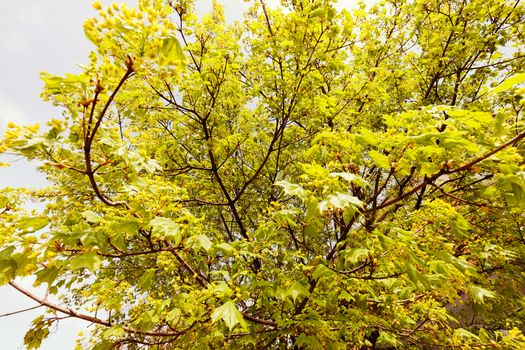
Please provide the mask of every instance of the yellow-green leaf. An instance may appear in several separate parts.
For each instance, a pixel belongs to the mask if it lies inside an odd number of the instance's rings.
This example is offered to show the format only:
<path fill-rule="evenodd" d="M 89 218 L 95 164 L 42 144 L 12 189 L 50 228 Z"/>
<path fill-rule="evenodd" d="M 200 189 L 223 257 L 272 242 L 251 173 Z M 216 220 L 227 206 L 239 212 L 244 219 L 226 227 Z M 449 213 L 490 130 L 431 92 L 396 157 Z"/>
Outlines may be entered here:
<path fill-rule="evenodd" d="M 225 303 L 219 307 L 214 309 L 211 314 L 212 323 L 216 323 L 219 319 L 223 321 L 230 331 L 238 324 L 245 328 L 245 322 L 241 313 L 237 308 L 234 302 L 230 300 Z"/>
<path fill-rule="evenodd" d="M 519 73 L 508 78 L 501 83 L 501 84 L 494 88 L 492 90 L 493 93 L 497 93 L 505 91 L 510 89 L 516 85 L 521 83 L 525 81 L 525 73 Z"/>

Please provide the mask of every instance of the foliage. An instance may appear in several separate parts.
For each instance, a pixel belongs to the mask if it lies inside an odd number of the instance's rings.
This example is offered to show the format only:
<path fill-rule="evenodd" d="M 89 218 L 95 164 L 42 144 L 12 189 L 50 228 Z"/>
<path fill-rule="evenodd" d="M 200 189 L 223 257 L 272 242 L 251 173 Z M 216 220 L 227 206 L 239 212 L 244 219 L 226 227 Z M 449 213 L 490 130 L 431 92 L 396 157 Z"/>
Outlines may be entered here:
<path fill-rule="evenodd" d="M 97 2 L 98 17 L 85 22 L 86 35 L 96 46 L 81 74 L 60 77 L 43 73 L 45 99 L 64 110 L 63 117 L 50 121 L 44 131 L 35 126 L 10 125 L 0 146 L 2 151 L 37 161 L 51 187 L 39 190 L 3 188 L 0 197 L 0 278 L 48 308 L 48 314 L 35 320 L 25 339 L 28 348 L 36 348 L 61 317 L 76 317 L 96 325 L 78 344 L 78 349 L 185 349 L 248 348 L 343 349 L 524 348 L 525 180 L 523 103 L 525 8 L 518 0 L 390 0 L 354 10 L 336 10 L 330 0 L 287 0 L 278 8 L 268 8 L 263 1 L 253 1 L 244 21 L 226 25 L 222 7 L 215 3 L 211 13 L 198 20 L 190 0 L 139 0 L 137 9 L 115 4 L 105 9 Z M 21 288 L 14 279 L 32 275 L 59 300 L 57 304 Z M 40 202 L 35 209 L 27 209 L 27 200 Z"/>

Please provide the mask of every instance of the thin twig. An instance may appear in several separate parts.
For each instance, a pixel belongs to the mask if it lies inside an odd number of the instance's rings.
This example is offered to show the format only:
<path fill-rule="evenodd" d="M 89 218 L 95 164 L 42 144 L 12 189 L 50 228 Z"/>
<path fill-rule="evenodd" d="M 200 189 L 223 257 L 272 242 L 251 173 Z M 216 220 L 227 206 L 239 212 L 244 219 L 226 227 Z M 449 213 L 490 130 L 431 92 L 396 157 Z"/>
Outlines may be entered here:
<path fill-rule="evenodd" d="M 36 306 L 35 306 L 19 310 L 12 312 L 1 314 L 0 313 L 0 318 L 2 317 L 6 317 L 22 313 L 27 312 L 41 307 L 44 305 L 38 305 Z"/>

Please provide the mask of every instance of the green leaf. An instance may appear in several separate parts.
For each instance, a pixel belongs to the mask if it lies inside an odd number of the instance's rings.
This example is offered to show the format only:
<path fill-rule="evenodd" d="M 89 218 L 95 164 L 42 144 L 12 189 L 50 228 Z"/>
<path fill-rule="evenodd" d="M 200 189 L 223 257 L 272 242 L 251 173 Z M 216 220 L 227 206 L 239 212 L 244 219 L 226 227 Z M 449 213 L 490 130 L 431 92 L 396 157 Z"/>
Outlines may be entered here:
<path fill-rule="evenodd" d="M 37 286 L 41 284 L 42 283 L 48 283 L 48 285 L 51 285 L 57 277 L 59 273 L 59 269 L 58 269 L 54 267 L 48 267 L 50 268 L 45 268 L 36 272 L 36 279 L 34 285 Z"/>
<path fill-rule="evenodd" d="M 407 273 L 409 277 L 409 278 L 412 282 L 418 289 L 422 291 L 431 289 L 431 285 L 427 277 L 418 271 L 414 265 L 410 263 L 407 262 L 406 265 Z"/>
<path fill-rule="evenodd" d="M 510 89 L 516 85 L 521 83 L 525 81 L 525 73 L 520 73 L 508 78 L 501 83 L 501 84 L 494 88 L 492 90 L 493 93 L 497 93 L 505 91 Z"/>
<path fill-rule="evenodd" d="M 239 324 L 244 328 L 246 327 L 245 322 L 242 315 L 233 301 L 229 300 L 220 307 L 216 308 L 212 311 L 211 316 L 212 323 L 216 323 L 218 320 L 222 320 L 228 328 L 231 331 L 235 326 Z"/>
<path fill-rule="evenodd" d="M 485 298 L 493 298 L 497 295 L 494 292 L 490 291 L 479 286 L 473 284 L 469 284 L 467 287 L 469 294 L 476 303 L 480 304 L 484 304 L 485 302 Z"/>
<path fill-rule="evenodd" d="M 313 178 L 325 178 L 329 176 L 329 172 L 326 168 L 316 163 L 312 163 L 314 164 L 301 164 L 301 167 L 305 174 L 306 174 Z"/>
<path fill-rule="evenodd" d="M 429 176 L 433 175 L 438 172 L 439 169 L 437 165 L 433 163 L 429 162 L 425 162 L 421 164 L 420 173 L 423 176 Z"/>
<path fill-rule="evenodd" d="M 295 345 L 294 348 L 303 349 L 319 349 L 321 346 L 316 336 L 310 335 L 311 336 L 304 334 L 306 333 L 301 333 L 297 339 L 294 345 Z"/>
<path fill-rule="evenodd" d="M 11 258 L 10 257 L 6 257 L 4 258 L 0 258 L 0 286 L 3 285 L 7 284 L 11 279 L 15 278 L 17 269 L 18 267 L 17 263 Z"/>
<path fill-rule="evenodd" d="M 132 237 L 137 234 L 137 233 L 139 229 L 139 225 L 137 222 L 133 221 L 123 221 L 113 224 L 112 227 L 113 229 L 118 232 L 122 232 L 126 234 L 126 236 L 131 237 Z"/>
<path fill-rule="evenodd" d="M 507 117 L 506 113 L 505 113 L 501 111 L 498 114 L 497 112 L 494 122 L 496 132 L 496 136 L 500 136 L 504 135 L 505 131 L 505 121 Z"/>
<path fill-rule="evenodd" d="M 256 349 L 257 347 L 258 342 L 256 338 L 252 335 L 246 334 L 239 338 L 240 345 L 241 344 L 242 344 L 241 348 L 250 349 Z"/>
<path fill-rule="evenodd" d="M 445 251 L 436 252 L 436 256 L 442 260 L 453 265 L 456 269 L 466 276 L 470 276 L 479 277 L 479 275 L 476 270 L 469 262 L 464 259 L 456 257 Z"/>
<path fill-rule="evenodd" d="M 68 226 L 72 226 L 79 223 L 81 219 L 82 218 L 80 214 L 76 212 L 72 212 L 67 214 L 65 219 L 64 221 L 64 225 Z"/>
<path fill-rule="evenodd" d="M 182 48 L 178 39 L 174 37 L 164 38 L 161 50 L 161 54 L 163 58 L 162 63 L 165 64 L 174 64 L 181 63 L 185 61 L 185 57 Z"/>
<path fill-rule="evenodd" d="M 29 264 L 34 262 L 34 260 L 30 258 L 31 257 L 27 254 L 22 252 L 17 252 L 11 256 L 11 259 L 17 264 L 16 273 L 22 276 L 23 275 L 28 274 L 24 272 L 24 268 Z"/>
<path fill-rule="evenodd" d="M 4 208 L 9 204 L 9 200 L 8 197 L 4 196 L 5 195 L 0 195 L 0 208 Z"/>
<path fill-rule="evenodd" d="M 146 271 L 142 276 L 138 282 L 137 286 L 144 290 L 148 290 L 151 286 L 155 278 L 155 273 L 156 269 L 152 268 L 147 270 Z"/>
<path fill-rule="evenodd" d="M 352 173 L 344 172 L 337 172 L 335 173 L 331 173 L 330 176 L 333 177 L 340 177 L 350 183 L 354 183 L 359 186 L 365 188 L 363 187 L 368 187 L 369 185 L 366 181 L 359 176 L 356 175 Z"/>
<path fill-rule="evenodd" d="M 106 232 L 102 231 L 96 231 L 94 232 L 88 232 L 81 236 L 80 239 L 80 243 L 81 243 L 83 247 L 99 249 L 103 250 L 107 248 L 108 244 L 108 237 L 106 236 Z"/>
<path fill-rule="evenodd" d="M 40 315 L 32 321 L 32 326 L 26 333 L 24 337 L 24 343 L 28 350 L 36 349 L 40 348 L 43 341 L 48 337 L 50 332 L 49 329 L 51 322 L 44 320 L 44 316 Z"/>
<path fill-rule="evenodd" d="M 377 230 L 374 230 L 374 232 L 377 236 L 377 238 L 384 249 L 389 249 L 396 244 L 396 241 L 382 233 Z"/>
<path fill-rule="evenodd" d="M 136 236 L 140 227 L 138 223 L 134 221 L 123 221 L 112 224 L 112 228 L 114 232 L 110 237 L 110 241 L 114 246 L 123 251 L 127 250 L 126 238 L 131 238 Z"/>
<path fill-rule="evenodd" d="M 362 311 L 366 311 L 368 308 L 368 302 L 369 296 L 366 294 L 358 294 L 355 299 L 355 301 L 357 305 Z"/>
<path fill-rule="evenodd" d="M 323 18 L 326 16 L 327 10 L 327 9 L 323 7 L 320 7 L 316 9 L 309 13 L 309 17 L 312 18 L 318 17 L 319 18 Z"/>
<path fill-rule="evenodd" d="M 152 228 L 152 237 L 157 238 L 165 238 L 171 240 L 176 246 L 180 244 L 182 237 L 181 225 L 173 221 L 172 219 L 164 217 L 157 217 L 149 222 Z"/>
<path fill-rule="evenodd" d="M 329 277 L 333 276 L 334 272 L 323 264 L 319 264 L 314 271 L 312 275 L 313 279 L 317 281 L 318 280 L 321 278 L 325 277 Z"/>
<path fill-rule="evenodd" d="M 319 203 L 319 210 L 322 212 L 331 209 L 345 209 L 349 207 L 354 208 L 363 208 L 363 202 L 356 197 L 348 194 L 341 193 L 337 193 L 329 196 L 326 200 Z"/>
<path fill-rule="evenodd" d="M 492 341 L 492 340 L 489 334 L 485 329 L 481 328 L 480 327 L 478 334 L 480 341 L 480 342 L 484 343 L 488 343 Z"/>
<path fill-rule="evenodd" d="M 236 249 L 231 245 L 227 243 L 223 242 L 215 245 L 216 248 L 222 251 L 227 255 L 233 255 L 236 251 Z"/>
<path fill-rule="evenodd" d="M 212 246 L 212 242 L 210 240 L 207 236 L 203 234 L 199 234 L 199 235 L 192 236 L 187 239 L 187 245 L 193 249 L 198 251 L 198 250 L 202 249 L 206 251 L 210 250 Z"/>
<path fill-rule="evenodd" d="M 111 341 L 103 339 L 99 339 L 99 341 L 90 349 L 93 350 L 113 350 L 115 342 L 113 340 Z"/>
<path fill-rule="evenodd" d="M 480 338 L 476 335 L 462 328 L 457 328 L 459 329 L 455 329 L 454 332 L 453 337 L 458 339 L 477 340 Z"/>
<path fill-rule="evenodd" d="M 80 269 L 85 268 L 93 272 L 101 266 L 102 260 L 96 253 L 90 252 L 88 253 L 80 254 L 69 261 L 69 266 L 72 270 L 76 270 Z"/>
<path fill-rule="evenodd" d="M 369 130 L 370 129 L 362 128 L 359 130 L 360 134 L 358 136 L 358 141 L 361 143 L 370 145 L 375 146 L 377 145 L 379 140 L 377 135 Z"/>
<path fill-rule="evenodd" d="M 343 260 L 353 265 L 357 264 L 358 262 L 369 255 L 369 250 L 364 248 L 354 248 L 352 249 L 348 249 L 341 251 L 340 255 Z"/>
<path fill-rule="evenodd" d="M 305 297 L 309 295 L 310 294 L 308 290 L 300 283 L 296 281 L 286 290 L 286 297 L 290 298 L 295 302 L 298 297 Z"/>
<path fill-rule="evenodd" d="M 122 326 L 123 325 L 115 325 L 108 328 L 102 332 L 102 337 L 107 340 L 116 339 L 122 338 L 126 333 L 126 332 Z"/>
<path fill-rule="evenodd" d="M 299 185 L 290 183 L 286 181 L 282 180 L 283 181 L 279 181 L 275 182 L 275 185 L 282 187 L 287 195 L 295 196 L 301 199 L 304 199 L 306 195 L 306 191 Z"/>
<path fill-rule="evenodd" d="M 142 329 L 143 330 L 150 330 L 156 325 L 160 318 L 160 315 L 155 311 L 158 311 L 154 309 L 150 309 L 147 311 L 143 312 L 134 320 L 132 324 L 136 327 L 138 327 Z"/>
<path fill-rule="evenodd" d="M 368 154 L 376 165 L 380 168 L 387 169 L 391 167 L 387 156 L 384 155 L 375 150 L 371 150 Z"/>
<path fill-rule="evenodd" d="M 182 312 L 179 308 L 172 308 L 174 309 L 170 310 L 166 316 L 166 321 L 168 322 L 173 326 L 177 324 L 181 318 Z"/>
<path fill-rule="evenodd" d="M 346 350 L 347 348 L 347 344 L 343 342 L 333 342 L 328 345 L 328 350 Z"/>
<path fill-rule="evenodd" d="M 385 331 L 381 331 L 377 340 L 377 344 L 381 346 L 394 347 L 398 346 L 399 343 L 395 335 Z"/>
<path fill-rule="evenodd" d="M 101 219 L 101 217 L 97 214 L 94 212 L 90 210 L 87 210 L 82 213 L 82 217 L 89 223 L 93 224 L 97 224 L 100 223 Z"/>
<path fill-rule="evenodd" d="M 210 290 L 213 294 L 215 297 L 220 298 L 232 296 L 233 292 L 229 286 L 224 282 L 220 282 L 220 283 L 210 286 Z"/>
<path fill-rule="evenodd" d="M 127 249 L 125 235 L 123 232 L 115 232 L 110 238 L 110 240 L 111 244 L 122 251 L 124 251 Z"/>
<path fill-rule="evenodd" d="M 17 224 L 17 228 L 22 231 L 29 233 L 37 231 L 42 229 L 48 225 L 50 221 L 48 217 L 44 216 L 41 216 L 37 217 L 31 217 L 33 218 L 26 217 L 19 220 L 18 220 Z"/>
<path fill-rule="evenodd" d="M 354 301 L 354 297 L 349 293 L 345 290 L 344 290 L 339 294 L 338 299 L 343 300 L 348 302 L 352 302 Z"/>

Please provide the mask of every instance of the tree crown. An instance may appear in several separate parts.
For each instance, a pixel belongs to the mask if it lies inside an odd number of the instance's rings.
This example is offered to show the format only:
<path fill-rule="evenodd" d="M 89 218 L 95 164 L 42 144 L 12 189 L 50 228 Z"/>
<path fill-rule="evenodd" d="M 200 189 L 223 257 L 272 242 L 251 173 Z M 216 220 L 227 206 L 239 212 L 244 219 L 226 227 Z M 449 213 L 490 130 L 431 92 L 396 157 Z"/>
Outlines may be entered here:
<path fill-rule="evenodd" d="M 242 23 L 226 24 L 223 8 L 215 1 L 211 13 L 198 20 L 192 1 L 139 0 L 137 8 L 114 4 L 106 8 L 95 2 L 100 15 L 85 22 L 86 37 L 96 46 L 81 74 L 60 77 L 45 73 L 42 97 L 64 110 L 63 117 L 50 121 L 46 127 L 10 125 L 0 145 L 0 151 L 38 161 L 51 186 L 44 189 L 3 189 L 0 195 L 0 284 L 10 284 L 49 309 L 35 321 L 24 339 L 28 349 L 38 348 L 52 326 L 63 317 L 75 317 L 97 325 L 77 346 L 90 349 L 269 348 L 318 349 L 415 348 L 524 348 L 523 295 L 525 173 L 521 83 L 525 81 L 523 50 L 525 9 L 519 0 L 391 0 L 353 10 L 336 11 L 331 0 L 288 0 L 276 9 L 254 0 Z M 31 275 L 60 301 L 55 303 L 22 288 L 14 279 Z M 24 205 L 29 199 L 43 204 L 32 211 Z"/>

